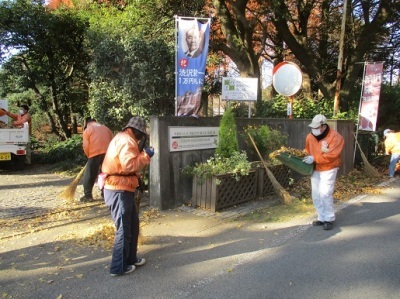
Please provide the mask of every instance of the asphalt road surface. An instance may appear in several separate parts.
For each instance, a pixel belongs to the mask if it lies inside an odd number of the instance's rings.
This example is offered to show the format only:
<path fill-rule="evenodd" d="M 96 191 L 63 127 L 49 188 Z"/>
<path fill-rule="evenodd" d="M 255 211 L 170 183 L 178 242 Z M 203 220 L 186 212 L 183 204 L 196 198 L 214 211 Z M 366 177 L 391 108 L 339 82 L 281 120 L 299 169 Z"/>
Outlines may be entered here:
<path fill-rule="evenodd" d="M 315 216 L 299 217 L 283 223 L 253 223 L 229 220 L 217 213 L 207 217 L 182 210 L 163 211 L 160 216 L 148 221 L 142 232 L 145 239 L 139 250 L 139 254 L 147 259 L 147 264 L 128 275 L 115 278 L 109 276 L 110 250 L 94 247 L 78 245 L 75 233 L 94 226 L 95 219 L 83 220 L 77 217 L 75 222 L 13 238 L 0 239 L 0 289 L 4 298 L 212 298 L 400 298 L 400 193 L 399 178 L 388 180 L 383 193 L 357 197 L 337 207 L 337 220 L 333 230 L 329 231 L 309 225 Z M 28 180 L 20 181 L 10 176 L 7 183 L 0 185 L 3 191 L 11 192 L 15 198 L 23 198 L 23 189 L 33 192 L 39 201 L 44 199 L 37 194 L 41 188 L 30 189 L 35 184 Z M 40 188 L 45 182 L 51 192 L 49 198 L 59 193 L 67 179 L 42 173 L 34 179 Z M 3 210 L 3 220 L 7 221 L 8 213 L 17 211 L 18 205 L 3 194 L 2 203 L 7 199 L 8 207 Z M 106 207 L 98 206 L 100 218 L 107 212 Z M 29 209 L 29 199 L 25 199 L 23 208 Z M 61 202 L 54 199 L 51 204 L 58 206 Z M 15 184 L 15 190 L 10 190 L 9 184 Z"/>

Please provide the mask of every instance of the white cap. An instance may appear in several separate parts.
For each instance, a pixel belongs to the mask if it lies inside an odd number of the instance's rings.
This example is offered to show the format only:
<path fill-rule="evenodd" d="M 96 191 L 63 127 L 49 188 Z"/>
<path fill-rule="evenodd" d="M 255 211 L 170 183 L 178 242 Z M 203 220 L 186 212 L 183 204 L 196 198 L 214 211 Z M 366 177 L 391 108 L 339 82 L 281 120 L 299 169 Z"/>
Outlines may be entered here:
<path fill-rule="evenodd" d="M 391 132 L 395 132 L 393 130 L 389 129 L 385 129 L 383 133 L 383 134 L 385 138 L 387 134 Z"/>
<path fill-rule="evenodd" d="M 313 118 L 311 124 L 310 122 L 309 127 L 313 128 L 317 128 L 324 124 L 327 124 L 327 120 L 325 116 L 321 114 L 318 114 Z"/>

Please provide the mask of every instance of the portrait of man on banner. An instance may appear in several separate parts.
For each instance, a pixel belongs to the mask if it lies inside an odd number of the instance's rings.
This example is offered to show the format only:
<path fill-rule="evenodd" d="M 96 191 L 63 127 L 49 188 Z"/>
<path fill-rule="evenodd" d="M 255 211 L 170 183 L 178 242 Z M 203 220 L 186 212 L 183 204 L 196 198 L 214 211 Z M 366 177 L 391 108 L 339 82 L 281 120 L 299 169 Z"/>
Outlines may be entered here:
<path fill-rule="evenodd" d="M 178 45 L 177 56 L 176 93 L 176 116 L 191 116 L 198 117 L 201 105 L 201 95 L 204 81 L 206 65 L 206 60 L 208 52 L 209 35 L 210 21 L 202 22 L 196 19 L 180 19 L 178 21 Z"/>

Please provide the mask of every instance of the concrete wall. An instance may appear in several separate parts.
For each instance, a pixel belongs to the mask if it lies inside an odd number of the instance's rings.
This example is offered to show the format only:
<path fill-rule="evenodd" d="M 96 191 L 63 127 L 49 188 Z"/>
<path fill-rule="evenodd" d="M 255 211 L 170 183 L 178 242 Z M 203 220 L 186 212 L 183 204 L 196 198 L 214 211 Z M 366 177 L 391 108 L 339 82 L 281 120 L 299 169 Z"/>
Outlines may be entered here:
<path fill-rule="evenodd" d="M 186 151 L 176 152 L 169 152 L 168 134 L 168 126 L 187 126 L 210 127 L 218 127 L 221 117 L 203 118 L 181 117 L 151 117 L 150 122 L 150 143 L 155 149 L 155 153 L 150 165 L 150 182 L 149 186 L 150 206 L 163 210 L 176 207 L 191 201 L 192 193 L 192 178 L 181 173 L 181 169 L 187 165 L 192 165 L 196 162 L 204 162 L 214 154 L 215 149 Z M 303 149 L 305 144 L 305 137 L 310 131 L 309 124 L 312 120 L 296 119 L 281 119 L 235 118 L 238 131 L 238 139 L 240 149 L 246 150 L 246 146 L 241 137 L 244 128 L 250 125 L 267 125 L 274 129 L 278 130 L 288 136 L 287 145 L 289 147 Z M 345 138 L 345 145 L 342 155 L 342 166 L 339 171 L 339 175 L 346 174 L 353 169 L 353 154 L 354 148 L 353 121 L 345 120 L 327 120 L 330 127 L 338 131 Z M 253 160 L 258 160 L 256 156 Z"/>

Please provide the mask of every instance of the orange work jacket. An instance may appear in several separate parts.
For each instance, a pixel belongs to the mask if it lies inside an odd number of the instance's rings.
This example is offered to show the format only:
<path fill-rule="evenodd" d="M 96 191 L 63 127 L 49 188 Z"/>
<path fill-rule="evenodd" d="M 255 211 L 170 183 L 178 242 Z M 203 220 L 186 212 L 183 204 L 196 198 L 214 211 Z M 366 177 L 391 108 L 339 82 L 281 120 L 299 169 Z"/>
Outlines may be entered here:
<path fill-rule="evenodd" d="M 320 171 L 324 171 L 332 169 L 341 166 L 341 153 L 344 146 L 344 138 L 336 131 L 330 128 L 326 137 L 319 141 L 310 133 L 307 135 L 306 140 L 305 151 L 310 155 L 314 157 L 315 166 L 315 170 Z M 324 154 L 321 149 L 323 144 L 327 145 L 329 152 Z"/>
<path fill-rule="evenodd" d="M 108 175 L 106 179 L 104 188 L 114 190 L 122 190 L 134 192 L 138 186 L 138 177 L 140 176 L 140 172 L 144 167 L 150 163 L 150 158 L 145 151 L 139 152 L 138 143 L 133 134 L 130 130 L 126 130 L 117 134 L 110 143 L 102 165 L 102 172 Z"/>
<path fill-rule="evenodd" d="M 89 158 L 102 154 L 105 154 L 107 150 L 109 144 L 113 138 L 113 134 L 111 130 L 107 127 L 96 122 L 93 121 L 89 123 L 83 133 L 83 138 L 82 145 L 85 155 Z"/>

